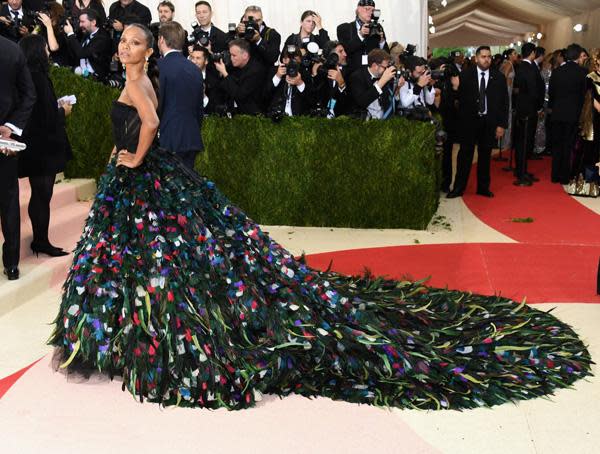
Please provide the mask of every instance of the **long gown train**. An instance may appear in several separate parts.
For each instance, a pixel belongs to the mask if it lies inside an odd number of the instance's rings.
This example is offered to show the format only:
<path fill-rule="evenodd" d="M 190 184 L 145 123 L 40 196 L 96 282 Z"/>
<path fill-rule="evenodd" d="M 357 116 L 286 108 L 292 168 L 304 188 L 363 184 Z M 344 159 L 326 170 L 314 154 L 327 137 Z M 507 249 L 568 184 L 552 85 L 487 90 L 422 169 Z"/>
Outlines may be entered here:
<path fill-rule="evenodd" d="M 590 374 L 591 356 L 571 328 L 551 315 L 507 299 L 427 287 L 421 283 L 379 279 L 371 276 L 353 277 L 313 270 L 262 232 L 260 227 L 222 195 L 211 181 L 185 169 L 173 154 L 154 147 L 137 170 L 116 167 L 113 158 L 102 177 L 64 288 L 64 293 L 51 343 L 57 347 L 65 369 L 87 367 L 123 377 L 123 386 L 139 398 L 168 405 L 239 409 L 252 406 L 261 394 L 323 396 L 358 403 L 424 409 L 458 409 L 485 406 L 550 394 Z M 116 102 L 112 113 L 116 147 L 135 151 L 140 122 L 135 109 Z"/>

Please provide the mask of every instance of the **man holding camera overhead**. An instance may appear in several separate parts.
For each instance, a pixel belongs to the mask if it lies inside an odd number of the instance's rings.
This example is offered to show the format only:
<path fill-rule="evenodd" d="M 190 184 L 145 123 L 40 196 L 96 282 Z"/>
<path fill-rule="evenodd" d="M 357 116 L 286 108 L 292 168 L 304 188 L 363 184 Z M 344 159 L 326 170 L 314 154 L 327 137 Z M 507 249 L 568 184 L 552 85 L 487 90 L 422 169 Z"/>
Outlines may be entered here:
<path fill-rule="evenodd" d="M 375 4 L 374 0 L 359 0 L 356 11 L 356 19 L 352 22 L 339 25 L 337 29 L 337 35 L 338 39 L 343 45 L 348 55 L 348 75 L 357 70 L 368 66 L 368 56 L 371 51 L 375 49 L 382 49 L 389 53 L 389 47 L 386 41 L 385 33 L 383 28 L 379 22 L 379 17 L 380 11 L 375 9 Z"/>

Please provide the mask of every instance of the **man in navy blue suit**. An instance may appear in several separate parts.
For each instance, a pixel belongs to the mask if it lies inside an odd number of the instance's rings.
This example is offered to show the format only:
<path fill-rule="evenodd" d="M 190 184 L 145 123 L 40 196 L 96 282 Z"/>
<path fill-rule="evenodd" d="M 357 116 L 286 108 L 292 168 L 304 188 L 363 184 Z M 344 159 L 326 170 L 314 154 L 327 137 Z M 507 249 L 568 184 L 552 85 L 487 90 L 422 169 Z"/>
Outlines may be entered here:
<path fill-rule="evenodd" d="M 189 168 L 193 170 L 196 155 L 204 149 L 201 133 L 203 114 L 204 85 L 201 71 L 190 61 L 184 57 L 182 51 L 185 41 L 185 32 L 182 26 L 176 22 L 169 22 L 161 25 L 159 30 L 158 47 L 162 57 L 158 62 L 160 74 L 160 95 L 159 106 L 160 128 L 159 134 L 160 146 L 177 154 Z"/>

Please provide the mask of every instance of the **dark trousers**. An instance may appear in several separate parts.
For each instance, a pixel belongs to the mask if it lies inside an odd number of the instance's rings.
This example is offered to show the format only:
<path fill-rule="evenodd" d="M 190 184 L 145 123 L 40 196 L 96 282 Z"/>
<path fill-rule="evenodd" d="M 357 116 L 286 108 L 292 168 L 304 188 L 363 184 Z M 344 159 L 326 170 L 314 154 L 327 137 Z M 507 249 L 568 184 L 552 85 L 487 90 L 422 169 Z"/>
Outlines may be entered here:
<path fill-rule="evenodd" d="M 184 165 L 188 168 L 194 171 L 194 167 L 196 158 L 198 151 L 194 150 L 189 150 L 191 151 L 188 151 L 177 153 L 178 157 L 182 160 Z"/>
<path fill-rule="evenodd" d="M 48 233 L 50 218 L 50 204 L 53 193 L 55 179 L 55 175 L 50 176 L 41 176 L 29 177 L 31 188 L 31 196 L 28 208 L 28 212 L 32 226 L 33 234 L 33 242 L 39 245 L 45 245 L 49 243 Z"/>
<path fill-rule="evenodd" d="M 2 231 L 4 237 L 3 252 L 3 263 L 5 267 L 14 267 L 18 265 L 20 253 L 20 215 L 19 196 L 18 173 L 18 163 L 17 158 L 0 155 L 0 216 Z"/>
<path fill-rule="evenodd" d="M 469 130 L 469 137 L 463 137 L 461 143 L 457 161 L 457 171 L 453 191 L 462 193 L 466 188 L 469 177 L 474 155 L 474 149 L 476 144 L 478 148 L 477 177 L 477 191 L 488 191 L 490 184 L 490 166 L 492 145 L 495 137 L 495 127 L 489 124 L 486 117 L 480 117 L 473 120 Z"/>
<path fill-rule="evenodd" d="M 552 181 L 567 184 L 569 181 L 571 170 L 570 159 L 571 161 L 571 155 L 575 145 L 576 137 L 578 126 L 577 122 L 572 122 L 552 121 L 552 138 L 553 142 L 552 149 Z"/>
<path fill-rule="evenodd" d="M 515 156 L 516 164 L 515 175 L 518 179 L 522 180 L 525 176 L 527 172 L 527 157 L 531 155 L 533 151 L 537 126 L 537 115 L 530 115 L 523 117 L 518 117 L 515 126 Z"/>
<path fill-rule="evenodd" d="M 456 138 L 454 134 L 448 133 L 448 136 L 443 148 L 442 163 L 442 183 L 441 188 L 445 191 L 449 190 L 450 186 L 452 182 L 452 153 L 454 145 L 456 142 Z"/>

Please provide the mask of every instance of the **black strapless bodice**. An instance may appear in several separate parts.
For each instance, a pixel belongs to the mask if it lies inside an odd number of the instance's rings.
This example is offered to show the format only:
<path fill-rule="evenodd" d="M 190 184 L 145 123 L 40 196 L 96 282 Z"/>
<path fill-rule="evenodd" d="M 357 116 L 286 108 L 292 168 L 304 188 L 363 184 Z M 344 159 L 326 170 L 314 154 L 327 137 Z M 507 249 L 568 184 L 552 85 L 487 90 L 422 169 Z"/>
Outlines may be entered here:
<path fill-rule="evenodd" d="M 113 128 L 113 137 L 117 150 L 121 150 L 125 149 L 134 154 L 137 149 L 141 124 L 141 120 L 136 109 L 132 106 L 123 103 L 115 100 L 111 112 L 111 117 Z"/>

